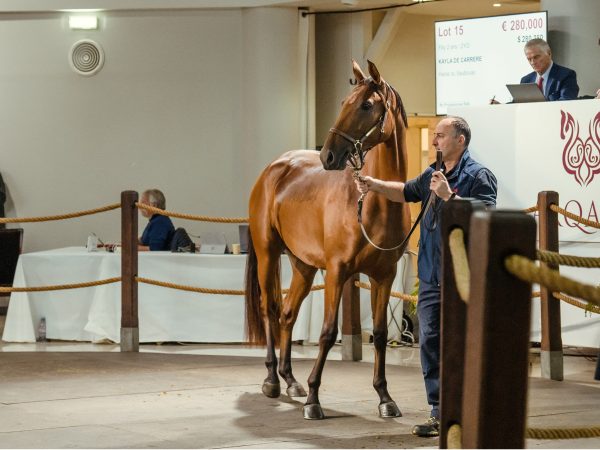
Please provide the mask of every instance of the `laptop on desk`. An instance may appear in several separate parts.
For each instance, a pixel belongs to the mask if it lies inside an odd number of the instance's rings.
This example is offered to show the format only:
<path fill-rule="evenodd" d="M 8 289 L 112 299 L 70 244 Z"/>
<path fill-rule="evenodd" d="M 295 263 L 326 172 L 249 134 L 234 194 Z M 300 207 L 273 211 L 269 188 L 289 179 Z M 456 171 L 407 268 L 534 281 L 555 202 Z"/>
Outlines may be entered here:
<path fill-rule="evenodd" d="M 543 94 L 539 88 L 536 83 L 528 83 L 524 84 L 507 84 L 506 86 L 513 98 L 513 103 L 542 102 L 546 100 Z"/>

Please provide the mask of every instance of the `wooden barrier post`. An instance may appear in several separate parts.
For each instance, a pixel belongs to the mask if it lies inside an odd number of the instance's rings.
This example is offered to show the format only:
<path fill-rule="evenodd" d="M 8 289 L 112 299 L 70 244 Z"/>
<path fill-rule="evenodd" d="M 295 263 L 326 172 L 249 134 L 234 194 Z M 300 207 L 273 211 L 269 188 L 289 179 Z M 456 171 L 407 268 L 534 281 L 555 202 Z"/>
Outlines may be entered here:
<path fill-rule="evenodd" d="M 505 269 L 504 258 L 511 254 L 519 254 L 534 260 L 536 253 L 536 226 L 534 218 L 521 212 L 507 211 L 474 212 L 471 220 L 469 246 L 470 273 L 470 297 L 467 309 L 467 324 L 464 385 L 470 387 L 464 392 L 462 408 L 462 448 L 524 448 L 525 438 L 531 304 L 531 284 L 517 279 Z"/>
<path fill-rule="evenodd" d="M 560 381 L 563 381 L 563 357 L 561 327 L 561 317 L 560 300 L 555 298 L 547 287 L 540 286 L 541 318 L 541 373 L 542 377 Z M 551 203 L 559 207 L 559 193 L 552 191 L 543 191 L 538 194 L 539 220 L 539 246 L 540 250 L 559 252 L 558 236 L 558 213 L 550 209 Z M 558 270 L 560 266 L 550 263 L 539 263 L 551 269 Z"/>
<path fill-rule="evenodd" d="M 470 219 L 473 212 L 485 209 L 485 205 L 479 201 L 459 199 L 449 202 L 443 210 L 441 223 L 442 243 L 441 327 L 440 395 L 440 448 L 448 448 L 447 434 L 451 425 L 461 423 L 463 387 L 466 322 L 467 305 L 461 300 L 456 287 L 454 267 L 449 246 L 449 236 L 451 231 L 456 228 L 462 229 L 465 237 L 465 245 L 468 245 Z"/>
<path fill-rule="evenodd" d="M 122 226 L 121 230 L 122 240 L 121 271 L 122 280 L 121 315 L 121 327 L 120 346 L 122 352 L 139 352 L 138 292 L 138 288 L 136 279 L 138 270 L 138 212 L 135 205 L 138 200 L 138 193 L 134 191 L 123 191 L 121 195 L 121 210 Z"/>
<path fill-rule="evenodd" d="M 347 280 L 343 287 L 342 300 L 342 360 L 346 360 L 357 361 L 362 360 L 362 337 L 360 317 L 360 288 L 355 285 L 355 282 L 359 281 L 359 274 L 355 274 Z"/>

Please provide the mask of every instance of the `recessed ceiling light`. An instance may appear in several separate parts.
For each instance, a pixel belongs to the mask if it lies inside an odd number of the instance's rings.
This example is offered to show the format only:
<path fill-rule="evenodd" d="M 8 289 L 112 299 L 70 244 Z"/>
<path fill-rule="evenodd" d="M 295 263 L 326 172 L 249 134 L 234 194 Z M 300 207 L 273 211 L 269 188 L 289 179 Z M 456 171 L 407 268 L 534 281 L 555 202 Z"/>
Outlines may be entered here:
<path fill-rule="evenodd" d="M 503 5 L 500 3 L 495 3 L 494 2 L 493 7 L 500 7 Z"/>

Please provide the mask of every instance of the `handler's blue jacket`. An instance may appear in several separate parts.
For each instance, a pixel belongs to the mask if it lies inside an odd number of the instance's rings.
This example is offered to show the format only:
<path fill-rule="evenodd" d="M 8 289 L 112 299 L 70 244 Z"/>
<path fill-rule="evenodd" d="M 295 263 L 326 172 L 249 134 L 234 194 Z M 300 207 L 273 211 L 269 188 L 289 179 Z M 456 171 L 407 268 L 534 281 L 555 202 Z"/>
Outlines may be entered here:
<path fill-rule="evenodd" d="M 468 197 L 483 201 L 488 206 L 495 206 L 497 194 L 497 181 L 492 172 L 471 158 L 468 150 L 465 150 L 457 166 L 445 175 L 453 192 L 463 198 Z M 436 197 L 432 206 L 422 219 L 420 226 L 420 233 L 418 263 L 418 278 L 427 283 L 440 285 L 441 279 L 441 212 L 446 202 Z M 434 163 L 416 178 L 406 182 L 404 189 L 404 196 L 407 202 L 423 202 L 423 208 L 430 191 L 431 176 L 435 169 Z"/>

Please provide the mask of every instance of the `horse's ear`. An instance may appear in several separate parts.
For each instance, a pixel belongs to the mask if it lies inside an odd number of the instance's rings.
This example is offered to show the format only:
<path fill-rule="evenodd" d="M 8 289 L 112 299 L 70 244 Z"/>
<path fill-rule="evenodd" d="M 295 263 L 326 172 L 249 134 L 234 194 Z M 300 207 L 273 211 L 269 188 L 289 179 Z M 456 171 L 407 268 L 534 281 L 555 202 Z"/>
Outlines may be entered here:
<path fill-rule="evenodd" d="M 371 76 L 376 83 L 379 84 L 381 83 L 381 76 L 376 66 L 372 61 L 368 60 L 368 69 Z"/>
<path fill-rule="evenodd" d="M 353 72 L 355 76 L 356 79 L 359 83 L 363 81 L 366 77 L 362 70 L 356 61 L 353 58 L 352 62 L 353 68 Z"/>

